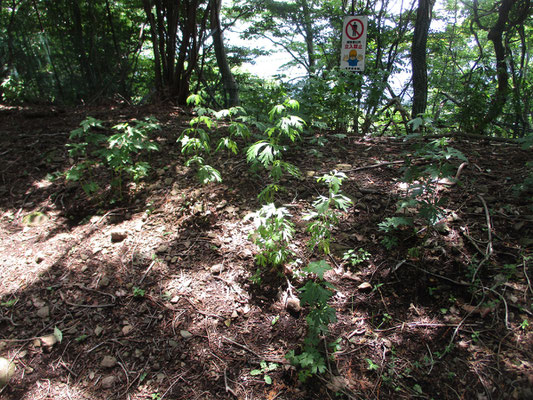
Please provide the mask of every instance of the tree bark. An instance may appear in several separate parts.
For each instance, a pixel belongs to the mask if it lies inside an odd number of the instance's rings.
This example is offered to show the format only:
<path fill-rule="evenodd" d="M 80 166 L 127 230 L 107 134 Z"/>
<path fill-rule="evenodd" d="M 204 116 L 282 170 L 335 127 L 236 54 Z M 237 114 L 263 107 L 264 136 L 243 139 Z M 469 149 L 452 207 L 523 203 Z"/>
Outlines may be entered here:
<path fill-rule="evenodd" d="M 488 31 L 488 39 L 493 42 L 496 60 L 497 88 L 490 103 L 489 109 L 479 125 L 476 129 L 477 132 L 483 132 L 487 126 L 492 122 L 500 115 L 507 100 L 509 88 L 508 85 L 509 78 L 506 59 L 505 58 L 506 54 L 503 42 L 503 34 L 506 29 L 511 9 L 518 0 L 503 0 L 498 11 L 498 18 L 494 26 Z"/>
<path fill-rule="evenodd" d="M 316 57 L 314 43 L 314 32 L 312 24 L 311 10 L 310 9 L 307 0 L 301 0 L 300 3 L 303 16 L 303 29 L 306 46 L 308 61 L 308 70 L 309 76 L 315 75 L 316 69 Z"/>
<path fill-rule="evenodd" d="M 240 105 L 239 92 L 238 84 L 235 80 L 228 63 L 227 57 L 224 45 L 223 34 L 221 27 L 220 18 L 221 0 L 211 0 L 210 21 L 214 47 L 217 63 L 222 79 L 225 98 L 225 107 L 231 107 Z"/>
<path fill-rule="evenodd" d="M 412 118 L 414 118 L 420 114 L 425 113 L 427 105 L 427 98 L 428 88 L 426 55 L 428 34 L 431 20 L 431 16 L 434 0 L 419 0 L 411 52 L 413 91 Z"/>
<path fill-rule="evenodd" d="M 155 87 L 157 92 L 161 91 L 163 86 L 162 82 L 161 63 L 159 52 L 157 26 L 154 15 L 152 11 L 152 5 L 150 0 L 143 0 L 143 4 L 144 10 L 148 20 L 150 26 L 152 46 L 153 46 L 154 58 Z"/>

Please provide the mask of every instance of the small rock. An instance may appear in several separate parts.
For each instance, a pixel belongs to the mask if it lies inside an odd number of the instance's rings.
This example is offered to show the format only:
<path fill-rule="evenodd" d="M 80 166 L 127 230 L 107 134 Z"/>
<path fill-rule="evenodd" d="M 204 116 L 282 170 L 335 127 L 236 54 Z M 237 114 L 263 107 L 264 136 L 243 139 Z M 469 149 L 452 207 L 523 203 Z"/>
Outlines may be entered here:
<path fill-rule="evenodd" d="M 372 286 L 371 284 L 367 282 L 364 282 L 358 286 L 358 290 L 360 290 L 362 292 L 370 292 L 372 290 Z"/>
<path fill-rule="evenodd" d="M 167 186 L 169 186 L 173 184 L 173 178 L 167 178 L 164 180 L 164 184 Z"/>
<path fill-rule="evenodd" d="M 193 335 L 193 334 L 185 330 L 181 330 L 180 333 L 180 334 L 184 339 L 188 339 L 192 337 Z"/>
<path fill-rule="evenodd" d="M 111 241 L 114 243 L 120 242 L 126 239 L 127 235 L 127 232 L 123 231 L 112 231 L 111 234 Z"/>
<path fill-rule="evenodd" d="M 173 305 L 174 304 L 178 303 L 181 297 L 182 296 L 176 295 L 170 299 L 170 301 Z"/>
<path fill-rule="evenodd" d="M 14 363 L 6 359 L 7 358 L 0 357 L 0 388 L 4 387 L 10 380 L 14 374 L 16 368 Z"/>
<path fill-rule="evenodd" d="M 97 326 L 94 330 L 94 334 L 97 336 L 100 336 L 103 331 L 103 328 L 101 326 Z"/>
<path fill-rule="evenodd" d="M 232 319 L 234 319 L 238 318 L 239 314 L 238 314 L 237 310 L 234 310 L 231 316 Z"/>
<path fill-rule="evenodd" d="M 100 364 L 101 367 L 106 368 L 112 368 L 117 364 L 117 360 L 115 357 L 107 355 L 106 357 L 105 355 Z"/>
<path fill-rule="evenodd" d="M 163 373 L 158 373 L 156 376 L 156 380 L 159 382 L 161 382 L 165 379 L 166 375 Z"/>
<path fill-rule="evenodd" d="M 298 314 L 301 310 L 300 300 L 299 299 L 295 297 L 292 297 L 287 300 L 287 302 L 286 307 L 288 312 L 292 314 Z"/>
<path fill-rule="evenodd" d="M 104 377 L 101 382 L 102 382 L 102 387 L 106 389 L 109 389 L 113 387 L 115 383 L 117 378 L 113 375 L 109 375 L 109 376 Z"/>
<path fill-rule="evenodd" d="M 134 328 L 133 326 L 128 324 L 129 325 L 124 326 L 122 329 L 123 336 L 124 335 L 128 335 Z"/>
<path fill-rule="evenodd" d="M 44 255 L 42 253 L 38 253 L 35 257 L 35 263 L 39 264 L 43 262 L 45 259 Z"/>
<path fill-rule="evenodd" d="M 156 250 L 157 253 L 164 253 L 168 251 L 168 246 L 163 244 L 164 245 L 160 245 Z"/>
<path fill-rule="evenodd" d="M 42 337 L 40 337 L 40 341 L 43 346 L 47 347 L 51 347 L 58 342 L 58 340 L 56 336 L 54 334 L 50 334 Z"/>
<path fill-rule="evenodd" d="M 106 276 L 104 275 L 100 280 L 98 284 L 99 288 L 103 288 L 108 286 L 110 282 L 110 279 Z"/>
<path fill-rule="evenodd" d="M 211 267 L 210 269 L 211 273 L 215 275 L 219 274 L 224 271 L 224 266 L 221 262 L 220 264 L 216 264 Z"/>
<path fill-rule="evenodd" d="M 169 344 L 170 347 L 175 348 L 179 345 L 178 342 L 177 342 L 173 340 L 169 340 L 168 344 Z"/>
<path fill-rule="evenodd" d="M 333 392 L 340 392 L 348 387 L 349 383 L 349 382 L 345 377 L 339 376 L 332 376 L 327 384 L 328 389 L 329 389 Z"/>
<path fill-rule="evenodd" d="M 42 306 L 37 312 L 37 316 L 44 319 L 49 317 L 50 313 L 49 308 L 48 306 Z"/>

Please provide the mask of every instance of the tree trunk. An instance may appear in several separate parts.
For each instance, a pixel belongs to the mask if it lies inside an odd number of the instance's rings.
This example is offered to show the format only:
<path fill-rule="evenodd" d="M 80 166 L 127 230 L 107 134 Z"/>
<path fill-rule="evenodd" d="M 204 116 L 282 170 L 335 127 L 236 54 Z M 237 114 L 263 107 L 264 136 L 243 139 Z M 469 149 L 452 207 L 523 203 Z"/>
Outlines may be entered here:
<path fill-rule="evenodd" d="M 162 81 L 161 67 L 161 63 L 158 42 L 158 32 L 156 23 L 154 15 L 152 11 L 152 5 L 150 0 L 143 0 L 143 4 L 144 10 L 148 20 L 150 26 L 151 38 L 154 55 L 154 63 L 155 85 L 156 91 L 159 92 L 161 91 L 163 86 Z"/>
<path fill-rule="evenodd" d="M 221 0 L 211 0 L 210 21 L 214 47 L 217 63 L 222 78 L 226 108 L 240 105 L 239 92 L 238 86 L 231 71 L 224 46 L 223 33 L 221 28 L 220 17 Z"/>
<path fill-rule="evenodd" d="M 414 118 L 420 114 L 426 113 L 427 101 L 428 88 L 426 54 L 428 34 L 431 20 L 431 16 L 434 0 L 419 0 L 413 39 L 411 54 L 412 70 L 413 94 L 412 117 Z"/>
<path fill-rule="evenodd" d="M 488 31 L 488 39 L 493 42 L 496 60 L 497 88 L 494 94 L 487 113 L 476 130 L 478 132 L 483 132 L 488 124 L 495 120 L 500 115 L 507 100 L 508 92 L 509 91 L 508 84 L 509 77 L 507 67 L 507 63 L 505 59 L 506 54 L 503 42 L 503 34 L 506 29 L 506 26 L 509 20 L 509 14 L 511 9 L 517 0 L 503 0 L 498 11 L 498 19 L 493 27 Z"/>
<path fill-rule="evenodd" d="M 314 45 L 314 32 L 312 24 L 311 12 L 307 0 L 301 0 L 300 3 L 303 16 L 303 29 L 308 59 L 309 72 L 309 76 L 314 76 L 316 69 L 316 57 Z"/>

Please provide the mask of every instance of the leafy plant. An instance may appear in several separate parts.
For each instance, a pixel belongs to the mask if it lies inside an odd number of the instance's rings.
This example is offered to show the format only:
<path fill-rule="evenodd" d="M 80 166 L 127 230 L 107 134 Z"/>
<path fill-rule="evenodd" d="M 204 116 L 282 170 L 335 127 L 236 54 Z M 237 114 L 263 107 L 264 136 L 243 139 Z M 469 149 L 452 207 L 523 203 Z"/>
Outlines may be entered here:
<path fill-rule="evenodd" d="M 200 94 L 193 94 L 187 98 L 187 105 L 195 105 L 194 111 L 198 114 L 189 123 L 189 128 L 185 129 L 177 140 L 181 145 L 181 149 L 182 153 L 192 156 L 185 163 L 186 167 L 194 164 L 198 164 L 198 178 L 203 185 L 210 182 L 221 182 L 221 176 L 219 171 L 207 164 L 201 154 L 209 155 L 211 152 L 211 143 L 210 132 L 215 128 L 216 124 L 211 116 L 215 111 L 202 106 L 203 100 Z"/>
<path fill-rule="evenodd" d="M 275 363 L 271 363 L 273 362 L 268 363 L 265 361 L 261 361 L 260 364 L 260 369 L 255 369 L 251 371 L 250 370 L 250 375 L 255 376 L 259 375 L 263 375 L 263 380 L 264 378 L 265 383 L 269 385 L 272 384 L 272 379 L 268 374 L 268 373 L 277 369 L 279 364 Z"/>
<path fill-rule="evenodd" d="M 71 157 L 80 161 L 65 173 L 66 180 L 79 181 L 86 194 L 90 196 L 100 189 L 93 174 L 95 169 L 102 166 L 111 170 L 113 174 L 111 185 L 122 197 L 122 188 L 124 175 L 128 176 L 135 182 L 146 176 L 150 168 L 149 162 L 135 160 L 135 156 L 142 152 L 159 151 L 158 146 L 149 139 L 149 134 L 153 131 L 160 128 L 155 118 L 147 118 L 141 121 L 135 121 L 134 125 L 127 123 L 118 124 L 110 128 L 117 133 L 108 136 L 104 134 L 105 130 L 102 121 L 89 116 L 80 123 L 80 127 L 72 131 L 69 138 L 72 142 L 67 145 Z"/>
<path fill-rule="evenodd" d="M 309 243 L 310 248 L 314 248 L 318 246 L 319 250 L 326 254 L 330 254 L 330 245 L 332 237 L 332 231 L 339 221 L 339 210 L 345 211 L 352 204 L 351 200 L 340 192 L 342 181 L 346 178 L 345 174 L 335 170 L 317 179 L 318 182 L 323 182 L 329 187 L 328 196 L 321 195 L 313 203 L 314 210 L 304 216 L 304 220 L 312 221 L 308 225 L 307 229 L 311 236 Z"/>
<path fill-rule="evenodd" d="M 321 340 L 328 332 L 330 323 L 337 322 L 335 309 L 328 304 L 329 299 L 333 296 L 334 287 L 323 279 L 325 272 L 331 268 L 325 260 L 315 262 L 311 262 L 303 271 L 309 274 L 314 274 L 317 278 L 308 280 L 304 286 L 300 289 L 300 301 L 303 306 L 309 305 L 310 309 L 306 319 L 308 326 L 308 331 L 303 346 L 302 351 L 298 354 L 293 350 L 289 351 L 286 356 L 289 361 L 300 368 L 299 375 L 299 380 L 304 381 L 314 374 L 320 374 L 325 372 L 327 368 L 325 358 L 319 346 Z"/>
<path fill-rule="evenodd" d="M 361 248 L 356 251 L 354 249 L 350 249 L 344 253 L 343 258 L 343 260 L 349 263 L 352 267 L 360 264 L 364 262 L 365 261 L 369 260 L 370 256 L 370 253 L 369 253 L 365 250 Z"/>
<path fill-rule="evenodd" d="M 262 267 L 270 266 L 276 268 L 287 262 L 293 252 L 288 248 L 294 234 L 294 224 L 289 220 L 290 214 L 286 208 L 282 207 L 277 208 L 272 202 L 264 206 L 258 211 L 247 216 L 246 219 L 253 219 L 255 229 L 250 235 L 251 240 L 262 250 L 256 256 L 257 264 Z"/>
<path fill-rule="evenodd" d="M 5 307 L 8 308 L 14 306 L 18 301 L 18 299 L 13 299 L 3 302 L 1 302 L 0 305 L 1 307 Z"/>
<path fill-rule="evenodd" d="M 365 359 L 368 365 L 367 364 L 367 369 L 371 371 L 375 371 L 379 370 L 379 365 L 373 362 L 373 360 L 372 360 L 368 358 Z"/>
<path fill-rule="evenodd" d="M 241 107 L 234 107 L 227 109 L 216 111 L 203 106 L 204 101 L 201 95 L 197 94 L 193 94 L 187 98 L 187 104 L 195 106 L 194 111 L 198 115 L 190 120 L 189 124 L 189 128 L 185 129 L 177 140 L 181 145 L 182 153 L 192 156 L 185 163 L 186 167 L 195 164 L 198 166 L 197 176 L 202 184 L 206 184 L 210 182 L 221 182 L 222 178 L 220 172 L 215 168 L 207 163 L 205 158 L 222 149 L 226 149 L 233 154 L 238 154 L 238 149 L 237 138 L 246 139 L 250 138 L 250 131 L 247 125 L 242 121 L 246 121 L 245 110 Z M 217 121 L 227 118 L 229 121 L 228 130 L 230 134 L 220 138 L 215 149 L 212 149 L 211 141 L 211 137 L 217 128 Z"/>
<path fill-rule="evenodd" d="M 247 151 L 247 161 L 253 165 L 260 164 L 269 171 L 272 182 L 266 186 L 258 196 L 261 201 L 269 203 L 273 201 L 275 193 L 281 190 L 280 181 L 282 177 L 285 173 L 295 177 L 300 177 L 301 174 L 298 168 L 292 164 L 282 160 L 282 155 L 287 149 L 287 144 L 295 141 L 299 139 L 305 123 L 301 118 L 294 115 L 289 115 L 287 110 L 297 110 L 300 104 L 295 100 L 288 99 L 283 104 L 279 104 L 273 107 L 268 114 L 269 118 L 270 124 L 265 127 L 264 134 L 264 138 L 256 142 L 249 147 Z"/>
<path fill-rule="evenodd" d="M 144 297 L 146 292 L 145 290 L 136 286 L 135 285 L 132 289 L 133 295 L 135 297 Z"/>
<path fill-rule="evenodd" d="M 445 215 L 443 207 L 444 199 L 440 197 L 437 187 L 439 180 L 452 176 L 454 169 L 448 160 L 455 159 L 467 161 L 466 157 L 459 151 L 450 146 L 447 138 L 440 138 L 432 141 L 427 144 L 415 146 L 414 154 L 409 154 L 406 160 L 406 166 L 403 179 L 409 185 L 406 193 L 398 202 L 397 213 L 403 213 L 404 215 L 389 217 L 378 225 L 380 230 L 386 233 L 381 243 L 389 250 L 398 245 L 398 239 L 395 235 L 397 231 L 415 225 L 416 217 L 420 218 L 429 227 L 435 226 Z M 421 158 L 427 161 L 423 168 L 411 161 L 417 158 Z M 415 215 L 405 215 L 414 211 Z"/>

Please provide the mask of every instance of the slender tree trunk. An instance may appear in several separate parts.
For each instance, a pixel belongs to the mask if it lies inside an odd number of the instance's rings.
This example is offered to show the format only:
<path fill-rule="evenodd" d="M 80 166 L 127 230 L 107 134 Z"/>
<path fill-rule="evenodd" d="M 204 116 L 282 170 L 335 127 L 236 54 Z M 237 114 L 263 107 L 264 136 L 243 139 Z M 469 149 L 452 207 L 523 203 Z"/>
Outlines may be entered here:
<path fill-rule="evenodd" d="M 500 115 L 507 100 L 509 89 L 508 85 L 509 77 L 507 66 L 505 48 L 503 42 L 503 34 L 506 29 L 506 26 L 509 20 L 509 14 L 511 9 L 517 0 L 503 0 L 498 11 L 498 18 L 494 26 L 488 31 L 488 39 L 493 42 L 496 60 L 497 88 L 494 94 L 487 113 L 476 130 L 479 132 L 483 132 L 487 126 Z"/>
<path fill-rule="evenodd" d="M 218 67 L 222 77 L 223 87 L 225 94 L 225 106 L 228 107 L 238 106 L 240 103 L 238 86 L 231 71 L 224 46 L 223 33 L 221 28 L 220 17 L 221 0 L 211 0 L 210 21 L 214 47 Z"/>
<path fill-rule="evenodd" d="M 434 0 L 419 0 L 411 52 L 413 90 L 412 118 L 425 113 L 427 105 L 428 88 L 426 55 L 428 34 L 431 20 L 431 16 Z"/>
<path fill-rule="evenodd" d="M 309 8 L 308 0 L 300 0 L 301 8 L 303 15 L 303 30 L 305 34 L 304 37 L 305 40 L 308 59 L 309 71 L 309 76 L 314 76 L 316 69 L 316 57 L 314 43 L 314 34 L 311 17 L 311 12 Z"/>
<path fill-rule="evenodd" d="M 158 35 L 158 31 L 155 18 L 152 9 L 152 5 L 150 0 L 143 0 L 143 6 L 150 26 L 152 46 L 153 46 L 154 61 L 155 87 L 157 92 L 161 91 L 163 87 L 161 69 L 161 62 L 158 43 L 159 43 Z"/>
<path fill-rule="evenodd" d="M 82 17 L 78 2 L 73 0 L 72 4 L 73 22 L 73 34 L 74 44 L 77 52 L 80 70 L 84 76 L 87 89 L 87 94 L 91 93 L 95 87 L 95 83 L 91 72 L 89 60 L 87 55 L 83 31 Z"/>

